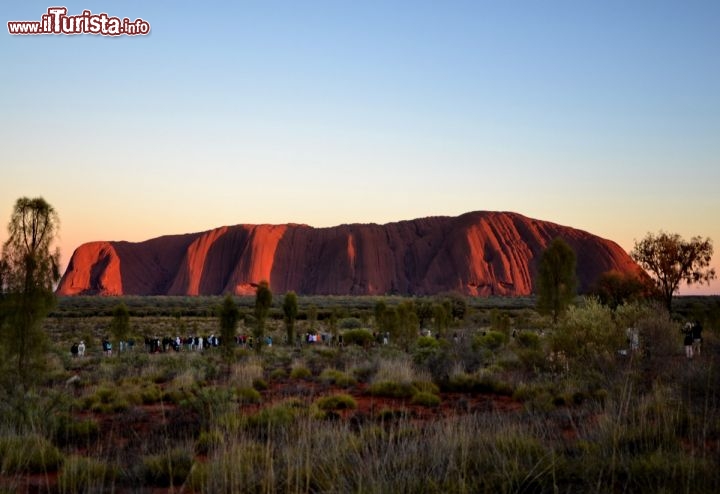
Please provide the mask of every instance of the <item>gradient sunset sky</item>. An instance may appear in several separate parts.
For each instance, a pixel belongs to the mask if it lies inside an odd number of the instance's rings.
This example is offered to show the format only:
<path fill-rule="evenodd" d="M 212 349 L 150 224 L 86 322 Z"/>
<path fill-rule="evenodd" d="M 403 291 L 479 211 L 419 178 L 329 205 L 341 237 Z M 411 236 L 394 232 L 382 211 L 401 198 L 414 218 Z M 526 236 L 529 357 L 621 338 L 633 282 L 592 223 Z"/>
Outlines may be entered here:
<path fill-rule="evenodd" d="M 714 267 L 720 272 L 720 1 L 374 1 L 315 0 L 207 2 L 163 1 L 71 1 L 60 3 L 6 0 L 0 6 L 0 202 L 1 242 L 16 198 L 43 196 L 60 214 L 63 263 L 81 243 L 96 240 L 142 240 L 166 234 L 194 232 L 237 223 L 304 223 L 315 226 L 392 221 L 481 210 L 505 210 L 578 228 L 614 240 L 629 252 L 635 240 L 658 230 L 711 237 L 715 243 Z M 11 36 L 6 21 L 37 20 L 54 5 L 65 5 L 72 15 L 88 10 L 150 22 L 150 36 Z M 699 292 L 720 294 L 719 280 Z"/>

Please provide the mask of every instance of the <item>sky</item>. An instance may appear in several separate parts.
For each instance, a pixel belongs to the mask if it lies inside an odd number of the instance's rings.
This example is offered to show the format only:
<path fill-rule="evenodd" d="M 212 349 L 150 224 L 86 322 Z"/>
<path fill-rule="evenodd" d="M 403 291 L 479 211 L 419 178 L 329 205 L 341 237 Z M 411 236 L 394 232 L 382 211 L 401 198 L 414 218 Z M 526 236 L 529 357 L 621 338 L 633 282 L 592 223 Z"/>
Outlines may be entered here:
<path fill-rule="evenodd" d="M 380 223 L 481 210 L 511 211 L 585 230 L 618 243 L 627 251 L 649 232 L 665 231 L 715 240 L 714 266 L 720 275 L 720 8 L 718 0 L 653 1 L 497 0 L 493 1 L 309 0 L 163 1 L 68 1 L 58 4 L 27 0 L 3 0 L 0 13 L 0 221 L 8 221 L 16 198 L 42 196 L 55 207 L 61 219 L 60 246 L 64 264 L 81 243 L 97 240 L 139 241 L 167 234 L 195 232 L 237 223 L 303 223 L 318 227 L 350 223 Z M 60 5 L 76 16 L 84 10 L 149 22 L 150 34 L 134 36 L 64 35 L 17 36 L 9 34 L 6 21 L 39 21 L 48 8 Z M 683 289 L 682 294 L 720 294 L 720 280 L 707 287 Z"/>

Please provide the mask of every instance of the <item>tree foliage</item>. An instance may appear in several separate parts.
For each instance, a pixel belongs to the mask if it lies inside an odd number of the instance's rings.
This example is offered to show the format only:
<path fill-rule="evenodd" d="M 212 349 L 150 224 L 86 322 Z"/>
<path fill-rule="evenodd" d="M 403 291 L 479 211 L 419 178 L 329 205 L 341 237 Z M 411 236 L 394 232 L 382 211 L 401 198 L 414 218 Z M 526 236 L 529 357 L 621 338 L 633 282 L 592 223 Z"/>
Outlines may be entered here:
<path fill-rule="evenodd" d="M 130 315 L 127 307 L 123 302 L 114 308 L 112 312 L 112 319 L 110 325 L 110 331 L 117 340 L 122 341 L 126 341 L 130 331 Z"/>
<path fill-rule="evenodd" d="M 287 343 L 290 345 L 294 344 L 295 340 L 295 323 L 298 313 L 298 299 L 296 294 L 293 290 L 286 293 L 283 303 L 283 309 L 285 325 L 286 325 Z"/>
<path fill-rule="evenodd" d="M 540 312 L 553 315 L 553 323 L 557 323 L 559 316 L 565 311 L 576 295 L 576 258 L 575 253 L 567 243 L 560 238 L 555 238 L 543 253 L 539 264 L 537 294 L 538 292 L 537 307 Z"/>
<path fill-rule="evenodd" d="M 591 290 L 591 294 L 597 296 L 601 303 L 608 306 L 613 310 L 622 305 L 628 303 L 636 302 L 643 299 L 655 297 L 658 294 L 653 282 L 649 277 L 643 273 L 642 276 L 611 270 L 601 274 L 594 284 Z"/>
<path fill-rule="evenodd" d="M 3 362 L 7 367 L 6 372 L 13 374 L 25 389 L 38 377 L 43 366 L 46 338 L 40 324 L 56 302 L 53 290 L 55 284 L 59 279 L 59 249 L 52 250 L 59 226 L 59 218 L 54 208 L 42 198 L 31 199 L 24 197 L 17 200 L 8 227 L 9 236 L 3 247 L 0 259 L 0 329 L 4 354 Z"/>
<path fill-rule="evenodd" d="M 256 320 L 256 324 L 254 332 L 255 342 L 255 347 L 259 353 L 262 347 L 265 334 L 265 324 L 272 302 L 273 297 L 267 281 L 262 281 L 257 285 L 254 313 Z"/>
<path fill-rule="evenodd" d="M 241 314 L 232 296 L 229 293 L 223 300 L 219 313 L 220 330 L 222 350 L 223 355 L 226 361 L 232 360 L 237 327 Z"/>
<path fill-rule="evenodd" d="M 637 263 L 650 274 L 660 292 L 666 307 L 670 312 L 672 305 L 672 297 L 679 288 L 681 282 L 685 281 L 687 285 L 708 283 L 716 277 L 715 269 L 709 267 L 713 252 L 712 239 L 694 236 L 690 241 L 686 241 L 678 234 L 665 233 L 661 231 L 656 235 L 649 233 L 641 241 L 636 241 L 633 249 L 630 254 Z"/>

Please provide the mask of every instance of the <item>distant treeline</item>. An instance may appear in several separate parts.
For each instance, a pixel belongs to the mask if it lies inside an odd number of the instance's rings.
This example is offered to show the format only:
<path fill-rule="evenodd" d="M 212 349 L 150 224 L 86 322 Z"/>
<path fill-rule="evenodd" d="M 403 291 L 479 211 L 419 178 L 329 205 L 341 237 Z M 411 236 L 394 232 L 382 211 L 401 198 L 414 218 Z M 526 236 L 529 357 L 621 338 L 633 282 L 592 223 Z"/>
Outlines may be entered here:
<path fill-rule="evenodd" d="M 132 317 L 164 316 L 169 317 L 214 317 L 223 297 L 219 296 L 130 296 L 112 297 L 90 296 L 74 296 L 72 297 L 60 297 L 51 317 L 69 317 L 111 316 L 114 308 L 122 303 L 127 307 Z M 390 296 L 324 296 L 318 295 L 298 297 L 300 320 L 306 319 L 309 309 L 315 312 L 318 320 L 328 319 L 334 314 L 337 318 L 352 317 L 363 319 L 372 314 L 377 303 L 381 301 L 390 306 L 395 306 L 403 302 L 412 301 L 418 305 L 422 303 L 436 303 L 449 295 L 440 294 L 435 296 L 416 297 Z M 714 325 L 720 323 L 720 296 L 685 296 L 675 298 L 674 312 L 678 317 L 702 319 Z M 536 304 L 536 298 L 532 297 L 462 297 L 471 311 L 483 311 L 495 309 L 506 311 L 533 310 Z M 284 294 L 274 294 L 270 317 L 274 319 L 283 318 L 282 305 Z M 236 302 L 242 312 L 251 313 L 255 302 L 255 296 L 234 297 Z M 457 293 L 449 296 L 458 297 Z"/>
<path fill-rule="evenodd" d="M 112 297 L 90 296 L 73 296 L 71 297 L 59 297 L 57 306 L 49 316 L 54 317 L 72 317 L 111 316 L 114 308 L 123 302 L 133 317 L 162 316 L 189 317 L 213 317 L 222 301 L 223 296 L 126 296 Z M 308 309 L 313 308 L 317 311 L 317 320 L 328 319 L 334 312 L 337 317 L 360 317 L 364 314 L 371 314 L 380 300 L 389 306 L 395 306 L 403 302 L 412 301 L 418 304 L 425 302 L 434 303 L 448 296 L 443 294 L 435 296 L 416 297 L 390 296 L 297 296 L 300 311 L 299 319 L 307 318 Z M 535 297 L 463 297 L 469 308 L 478 309 L 497 309 L 510 310 L 529 309 L 535 306 Z M 284 294 L 274 294 L 270 317 L 275 318 L 282 318 L 282 305 Z M 241 311 L 251 311 L 255 302 L 255 296 L 234 297 L 237 304 Z M 453 298 L 459 296 L 452 293 Z"/>

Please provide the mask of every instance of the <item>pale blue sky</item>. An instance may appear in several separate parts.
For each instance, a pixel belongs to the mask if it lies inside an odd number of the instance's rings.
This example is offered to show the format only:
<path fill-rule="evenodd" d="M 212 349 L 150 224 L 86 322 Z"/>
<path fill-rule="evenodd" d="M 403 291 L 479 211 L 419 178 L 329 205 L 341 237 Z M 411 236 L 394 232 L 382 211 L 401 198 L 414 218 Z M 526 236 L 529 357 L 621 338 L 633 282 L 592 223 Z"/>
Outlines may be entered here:
<path fill-rule="evenodd" d="M 225 224 L 294 222 L 322 226 L 353 222 L 385 222 L 431 215 L 454 215 L 473 210 L 507 210 L 584 229 L 616 241 L 627 250 L 648 231 L 664 230 L 714 238 L 720 260 L 720 1 L 477 1 L 473 2 L 377 1 L 238 1 L 234 2 L 106 1 L 65 2 L 71 15 L 89 10 L 151 23 L 150 36 L 108 38 L 96 36 L 10 36 L 4 24 L 10 20 L 38 20 L 51 4 L 35 1 L 6 0 L 0 7 L 0 167 L 0 218 L 8 218 L 16 197 L 42 195 L 59 210 L 62 221 L 62 249 L 65 262 L 80 243 L 93 240 L 140 240 L 164 234 L 204 230 Z"/>

